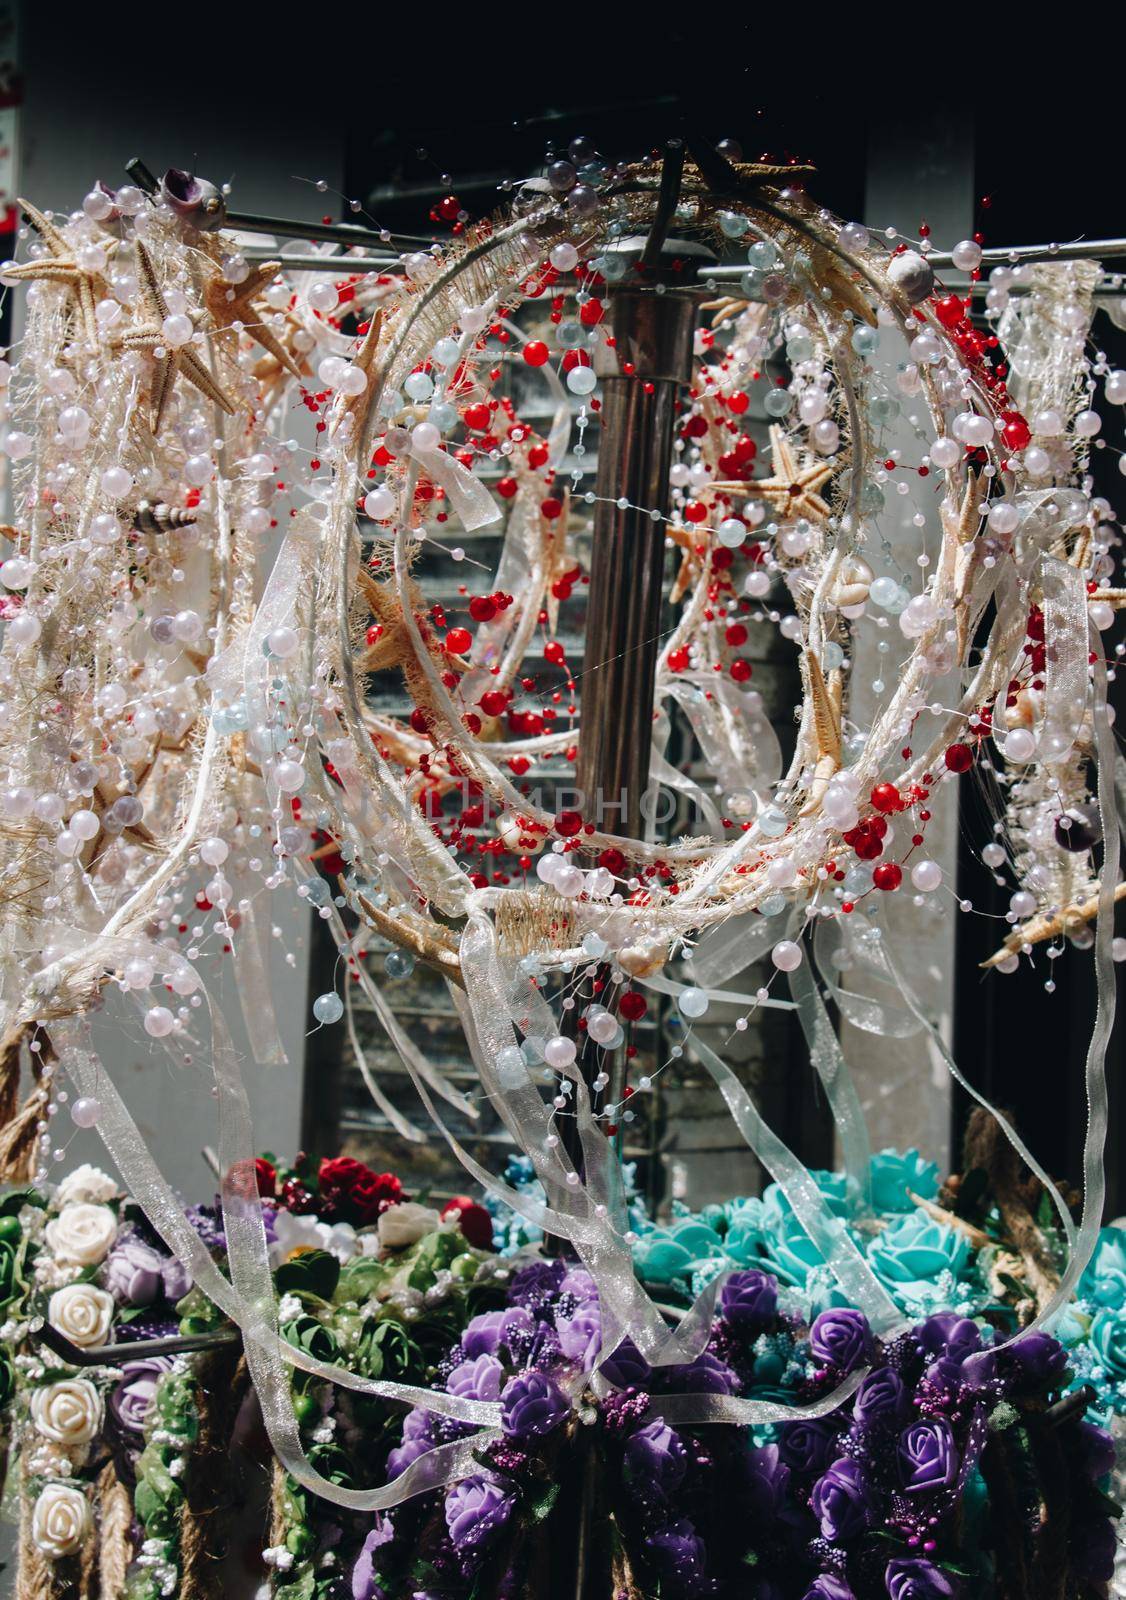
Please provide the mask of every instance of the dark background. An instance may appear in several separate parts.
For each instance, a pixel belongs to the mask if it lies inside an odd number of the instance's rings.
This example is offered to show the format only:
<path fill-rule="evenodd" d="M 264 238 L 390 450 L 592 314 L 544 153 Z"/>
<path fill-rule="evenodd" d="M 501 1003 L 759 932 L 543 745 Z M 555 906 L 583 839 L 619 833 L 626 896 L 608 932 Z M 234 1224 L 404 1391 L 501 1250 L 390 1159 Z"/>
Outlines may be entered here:
<path fill-rule="evenodd" d="M 344 142 L 345 189 L 382 225 L 407 233 L 430 234 L 429 209 L 452 187 L 473 216 L 496 206 L 498 183 L 528 175 L 581 132 L 614 157 L 641 154 L 688 127 L 711 139 L 736 137 L 747 157 L 811 158 L 819 169 L 810 191 L 845 218 L 864 216 L 866 171 L 877 162 L 889 105 L 900 118 L 960 124 L 972 137 L 977 224 L 989 245 L 1126 234 L 1126 202 L 1116 178 L 1122 121 L 1113 94 L 1081 90 L 1078 72 L 1029 71 L 1006 42 L 1005 76 L 954 32 L 945 42 L 933 31 L 885 57 L 872 42 L 821 30 L 811 12 L 765 25 L 727 22 L 714 7 L 669 27 L 656 7 L 620 17 L 574 12 L 551 24 L 429 7 L 415 24 L 396 19 L 365 27 L 356 17 L 315 11 L 256 13 L 239 24 L 233 11 L 203 6 L 161 17 L 125 3 L 104 17 L 28 4 L 22 18 L 21 64 L 28 96 L 48 97 L 81 143 L 111 101 L 122 126 L 120 163 L 138 153 L 158 172 L 171 163 L 191 168 L 201 143 L 230 149 L 229 172 L 292 102 L 277 161 L 294 161 L 305 129 Z M 977 963 L 995 947 L 995 921 L 960 917 L 955 1054 L 970 1079 L 1012 1111 L 1034 1150 L 1052 1171 L 1076 1181 L 1085 1122 L 1082 1069 L 1095 1004 L 1091 956 L 1071 951 L 1055 964 L 1056 994 L 1043 992 L 1044 963 L 1010 978 L 983 978 Z M 969 778 L 962 783 L 962 891 L 985 911 L 1004 913 L 1008 895 L 975 860 L 992 818 Z M 1122 1028 L 1107 1058 L 1114 1095 L 1108 1158 L 1109 1214 L 1126 1209 L 1123 1189 Z M 1112 501 L 1126 502 L 1115 449 L 1096 458 L 1099 487 Z M 1102 317 L 1095 334 L 1116 365 L 1126 365 L 1126 337 Z M 324 196 L 325 214 L 352 217 L 342 198 Z M 294 184 L 294 205 L 308 215 L 308 187 Z M 1112 444 L 1122 439 L 1121 411 L 1105 430 Z M 1125 716 L 1120 683 L 1112 691 Z M 925 217 L 894 219 L 903 228 Z"/>

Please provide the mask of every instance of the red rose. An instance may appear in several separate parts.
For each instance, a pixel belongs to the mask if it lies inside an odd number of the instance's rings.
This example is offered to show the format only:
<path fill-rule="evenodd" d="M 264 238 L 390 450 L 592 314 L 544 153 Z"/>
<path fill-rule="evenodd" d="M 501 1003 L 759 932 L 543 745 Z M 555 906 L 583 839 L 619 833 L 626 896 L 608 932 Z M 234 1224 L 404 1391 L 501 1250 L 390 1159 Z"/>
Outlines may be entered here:
<path fill-rule="evenodd" d="M 259 1196 L 263 1198 L 273 1198 L 276 1192 L 277 1173 L 275 1167 L 266 1159 L 260 1157 L 255 1160 L 256 1183 Z"/>
<path fill-rule="evenodd" d="M 384 1209 L 402 1199 L 402 1186 L 397 1177 L 390 1173 L 378 1174 L 364 1164 L 349 1156 L 322 1160 L 319 1170 L 319 1182 L 322 1200 L 326 1208 L 342 1219 L 361 1226 L 375 1221 Z"/>
<path fill-rule="evenodd" d="M 455 1219 L 463 1235 L 469 1244 L 480 1249 L 493 1249 L 493 1225 L 492 1218 L 487 1210 L 467 1196 L 461 1195 L 450 1200 L 441 1212 L 442 1220 Z"/>

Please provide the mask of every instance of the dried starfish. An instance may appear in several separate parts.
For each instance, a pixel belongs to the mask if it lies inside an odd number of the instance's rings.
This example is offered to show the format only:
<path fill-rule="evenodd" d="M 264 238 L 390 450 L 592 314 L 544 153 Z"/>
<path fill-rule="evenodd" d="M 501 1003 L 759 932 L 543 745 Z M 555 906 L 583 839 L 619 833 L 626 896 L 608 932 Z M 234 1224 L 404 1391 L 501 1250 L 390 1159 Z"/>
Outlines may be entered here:
<path fill-rule="evenodd" d="M 796 455 L 782 428 L 776 424 L 770 426 L 771 475 L 766 479 L 715 483 L 709 486 L 714 490 L 762 496 L 782 518 L 789 519 L 804 517 L 810 522 L 823 524 L 830 515 L 830 508 L 817 491 L 831 478 L 834 468 L 829 462 L 815 461 L 804 467 L 799 467 Z"/>
<path fill-rule="evenodd" d="M 154 365 L 150 395 L 152 433 L 158 434 L 177 375 L 180 371 L 202 393 L 228 415 L 237 408 L 190 346 L 169 347 L 162 327 L 169 314 L 149 253 L 139 239 L 135 245 L 140 272 L 138 296 L 141 323 L 115 341 L 120 348 L 146 351 L 153 356 Z"/>
<path fill-rule="evenodd" d="M 877 320 L 874 310 L 856 282 L 850 277 L 837 257 L 823 245 L 813 244 L 809 246 L 810 276 L 816 288 L 829 290 L 837 304 L 847 307 L 859 319 L 875 327 Z"/>
<path fill-rule="evenodd" d="M 980 965 L 984 968 L 992 968 L 1011 954 L 1019 953 L 1025 945 L 1038 943 L 1074 931 L 1097 916 L 1100 896 L 1094 895 L 1084 902 L 1066 907 L 1052 916 L 1040 915 L 1034 917 L 1007 935 L 1002 947 Z M 1113 898 L 1116 903 L 1126 897 L 1126 882 L 1116 885 Z"/>
<path fill-rule="evenodd" d="M 1120 588 L 1099 588 L 1088 594 L 1088 603 L 1098 602 L 1111 605 L 1116 610 L 1126 607 L 1126 589 Z"/>
<path fill-rule="evenodd" d="M 737 317 L 746 309 L 750 302 L 745 299 L 727 296 L 715 300 L 703 303 L 701 310 L 714 312 L 711 323 L 713 330 L 721 327 L 724 323 Z"/>
<path fill-rule="evenodd" d="M 85 341 L 92 349 L 99 344 L 98 327 L 95 315 L 95 303 L 109 293 L 101 274 L 81 268 L 77 263 L 76 252 L 49 219 L 27 200 L 20 198 L 16 203 L 49 251 L 50 256 L 7 267 L 5 275 L 6 280 L 25 281 L 45 281 L 64 284 L 77 304 Z"/>
<path fill-rule="evenodd" d="M 263 321 L 261 312 L 255 310 L 253 303 L 278 273 L 281 263 L 267 261 L 254 266 L 246 280 L 237 285 L 229 284 L 218 271 L 209 277 L 204 290 L 204 303 L 217 330 L 227 332 L 238 322 L 244 332 L 296 378 L 302 376 L 299 367 L 268 324 Z"/>
<path fill-rule="evenodd" d="M 335 435 L 344 424 L 345 418 L 352 417 L 352 438 L 360 438 L 365 430 L 373 393 L 375 377 L 375 363 L 383 321 L 383 312 L 381 307 L 372 316 L 360 347 L 353 359 L 352 365 L 365 376 L 365 389 L 357 395 L 338 394 L 335 404 L 331 432 Z"/>
<path fill-rule="evenodd" d="M 808 648 L 805 653 L 805 663 L 817 750 L 817 755 L 808 801 L 798 814 L 805 816 L 814 813 L 821 803 L 830 780 L 841 764 L 841 701 L 842 685 L 839 671 L 835 670 L 827 683 L 817 656 Z"/>

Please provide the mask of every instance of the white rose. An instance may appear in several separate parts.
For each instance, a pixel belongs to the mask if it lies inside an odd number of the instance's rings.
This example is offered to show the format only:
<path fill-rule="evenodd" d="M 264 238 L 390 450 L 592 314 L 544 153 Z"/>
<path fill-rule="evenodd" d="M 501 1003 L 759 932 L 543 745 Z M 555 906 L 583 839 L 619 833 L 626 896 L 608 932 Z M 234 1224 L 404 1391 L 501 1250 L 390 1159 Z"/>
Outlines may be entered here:
<path fill-rule="evenodd" d="M 119 1192 L 117 1184 L 110 1176 L 100 1169 L 88 1164 L 82 1164 L 64 1178 L 58 1186 L 57 1197 L 60 1207 L 82 1201 L 94 1203 L 104 1203 L 116 1197 Z"/>
<path fill-rule="evenodd" d="M 65 1483 L 49 1482 L 42 1489 L 34 1507 L 32 1518 L 32 1537 L 37 1550 L 53 1560 L 76 1553 L 93 1531 L 93 1521 L 87 1499 L 79 1490 Z"/>
<path fill-rule="evenodd" d="M 104 1344 L 111 1328 L 114 1305 L 112 1295 L 90 1283 L 78 1282 L 60 1288 L 51 1295 L 48 1308 L 48 1322 L 66 1337 L 81 1347 L 91 1347 Z"/>
<path fill-rule="evenodd" d="M 32 1393 L 30 1407 L 32 1419 L 38 1432 L 50 1440 L 67 1447 L 88 1444 L 96 1438 L 101 1428 L 103 1411 L 101 1398 L 93 1383 L 83 1378 L 71 1378 L 36 1388 Z"/>
<path fill-rule="evenodd" d="M 378 1218 L 378 1233 L 381 1245 L 388 1249 L 401 1249 L 414 1243 L 439 1227 L 441 1218 L 436 1210 L 414 1202 L 405 1202 L 388 1207 Z"/>
<path fill-rule="evenodd" d="M 85 1267 L 101 1264 L 116 1239 L 118 1228 L 117 1220 L 112 1210 L 104 1205 L 81 1202 L 68 1205 L 48 1223 L 45 1231 L 48 1246 L 57 1258 Z"/>

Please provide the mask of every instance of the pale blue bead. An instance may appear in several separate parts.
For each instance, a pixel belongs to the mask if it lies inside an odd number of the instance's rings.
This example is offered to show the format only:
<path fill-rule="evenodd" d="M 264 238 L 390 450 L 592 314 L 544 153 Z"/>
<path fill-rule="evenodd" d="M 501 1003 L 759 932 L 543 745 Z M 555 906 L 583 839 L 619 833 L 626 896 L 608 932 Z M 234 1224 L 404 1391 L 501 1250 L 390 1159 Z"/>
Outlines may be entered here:
<path fill-rule="evenodd" d="M 557 340 L 559 345 L 565 348 L 573 346 L 584 338 L 585 330 L 579 322 L 574 320 L 569 320 L 558 324 Z"/>
<path fill-rule="evenodd" d="M 458 413 L 455 407 L 445 402 L 436 402 L 431 405 L 428 412 L 428 420 L 443 433 L 449 432 L 456 424 L 458 420 Z"/>
<path fill-rule="evenodd" d="M 309 903 L 315 906 L 322 906 L 328 903 L 331 897 L 331 891 L 329 885 L 318 876 L 309 880 L 306 897 Z"/>
<path fill-rule="evenodd" d="M 395 979 L 406 978 L 413 972 L 415 964 L 415 958 L 407 952 L 399 950 L 392 950 L 387 955 L 384 962 L 384 967 L 388 977 Z"/>
<path fill-rule="evenodd" d="M 861 324 L 855 328 L 851 337 L 851 344 L 856 353 L 862 356 L 868 356 L 875 352 L 879 344 L 879 331 L 865 324 Z"/>
<path fill-rule="evenodd" d="M 764 274 L 757 270 L 752 270 L 742 274 L 740 280 L 740 289 L 743 295 L 752 300 L 762 299 L 762 286 Z"/>
<path fill-rule="evenodd" d="M 435 361 L 443 367 L 448 368 L 457 362 L 459 349 L 458 341 L 452 338 L 443 338 L 438 341 L 434 347 L 433 354 Z"/>
<path fill-rule="evenodd" d="M 340 997 L 334 992 L 327 992 L 317 997 L 313 1003 L 313 1013 L 318 1022 L 325 1024 L 332 1024 L 340 1020 L 344 1011 L 344 1004 Z"/>
<path fill-rule="evenodd" d="M 829 641 L 824 647 L 822 654 L 822 663 L 824 670 L 831 671 L 841 667 L 845 658 L 843 648 L 835 641 Z"/>
<path fill-rule="evenodd" d="M 899 586 L 894 578 L 882 576 L 872 580 L 869 591 L 869 597 L 873 604 L 883 609 L 894 602 Z"/>
<path fill-rule="evenodd" d="M 846 873 L 843 886 L 846 895 L 854 897 L 867 892 L 872 886 L 872 866 L 866 862 L 856 862 Z"/>
<path fill-rule="evenodd" d="M 807 361 L 813 356 L 815 346 L 812 339 L 803 333 L 792 337 L 787 342 L 787 355 L 792 365 Z"/>
<path fill-rule="evenodd" d="M 530 1065 L 538 1064 L 544 1060 L 544 1038 L 532 1035 L 525 1038 L 520 1047 L 521 1051 L 526 1062 Z"/>
<path fill-rule="evenodd" d="M 777 893 L 768 896 L 761 902 L 759 907 L 761 914 L 769 918 L 779 915 L 787 909 L 788 901 L 784 895 Z"/>
<path fill-rule="evenodd" d="M 869 482 L 862 486 L 859 498 L 859 508 L 862 513 L 870 515 L 875 515 L 885 510 L 886 498 L 879 485 Z"/>
<path fill-rule="evenodd" d="M 746 233 L 749 226 L 748 219 L 740 213 L 726 212 L 720 212 L 718 217 L 720 228 L 725 236 L 732 239 L 740 238 Z"/>
<path fill-rule="evenodd" d="M 770 837 L 777 837 L 784 833 L 788 826 L 788 817 L 778 808 L 772 805 L 764 808 L 757 818 L 757 824 L 760 831 Z"/>
<path fill-rule="evenodd" d="M 245 702 L 241 698 L 227 707 L 215 707 L 212 712 L 212 721 L 218 734 L 225 736 L 246 730 L 248 726 L 248 718 Z"/>
<path fill-rule="evenodd" d="M 402 398 L 398 391 L 392 390 L 384 394 L 380 399 L 379 408 L 380 412 L 386 416 L 392 416 L 402 409 Z"/>
<path fill-rule="evenodd" d="M 406 393 L 410 399 L 416 402 L 421 402 L 430 398 L 434 388 L 433 381 L 428 374 L 422 371 L 417 371 L 410 374 L 405 381 L 403 386 Z"/>
<path fill-rule="evenodd" d="M 873 421 L 879 423 L 886 423 L 892 420 L 900 414 L 901 407 L 897 399 L 890 395 L 874 395 L 869 403 L 869 412 Z"/>
<path fill-rule="evenodd" d="M 789 390 L 774 388 L 766 396 L 763 403 L 764 409 L 768 416 L 780 418 L 786 415 L 791 409 L 793 405 L 793 396 Z"/>
<path fill-rule="evenodd" d="M 628 269 L 628 263 L 621 254 L 613 253 L 601 258 L 602 264 L 598 269 L 607 282 L 617 282 L 624 278 Z"/>
<path fill-rule="evenodd" d="M 761 271 L 768 271 L 780 264 L 778 253 L 774 245 L 768 241 L 758 240 L 748 248 L 747 258 L 751 267 Z"/>
<path fill-rule="evenodd" d="M 683 1016 L 692 1020 L 702 1017 L 707 1011 L 709 1003 L 707 994 L 701 988 L 691 987 L 684 990 L 679 996 L 677 1002 L 678 1008 Z"/>

